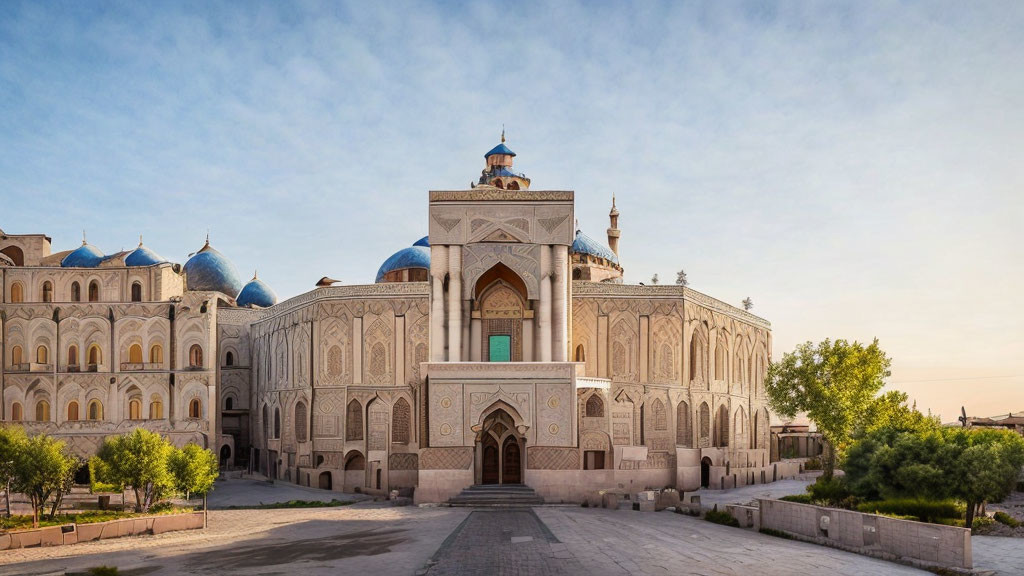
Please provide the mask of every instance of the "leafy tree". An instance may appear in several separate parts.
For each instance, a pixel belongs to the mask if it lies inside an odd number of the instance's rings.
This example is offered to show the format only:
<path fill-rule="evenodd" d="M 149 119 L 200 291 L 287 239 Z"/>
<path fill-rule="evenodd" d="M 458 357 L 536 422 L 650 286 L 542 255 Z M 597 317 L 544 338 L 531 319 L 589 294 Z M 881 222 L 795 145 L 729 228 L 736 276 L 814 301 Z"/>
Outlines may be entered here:
<path fill-rule="evenodd" d="M 4 483 L 5 487 L 6 507 L 5 516 L 10 518 L 10 496 L 12 485 L 16 477 L 19 454 L 27 442 L 27 438 L 22 427 L 5 427 L 0 429 L 0 482 Z"/>
<path fill-rule="evenodd" d="M 194 443 L 189 443 L 184 448 L 175 450 L 170 454 L 169 469 L 172 475 L 175 489 L 184 494 L 186 498 L 190 498 L 192 494 L 206 494 L 212 487 L 219 473 L 216 455 L 212 451 L 204 449 Z"/>
<path fill-rule="evenodd" d="M 173 479 L 168 469 L 168 459 L 174 448 L 169 442 L 158 434 L 138 427 L 132 432 L 126 435 L 108 438 L 100 450 L 98 456 L 103 465 L 97 467 L 101 473 L 101 480 L 120 486 L 130 486 L 134 492 L 136 500 L 135 512 L 145 512 L 173 486 Z"/>
<path fill-rule="evenodd" d="M 677 272 L 676 282 L 675 280 L 676 285 L 687 286 L 688 282 L 687 275 L 685 271 L 681 269 L 681 270 Z"/>
<path fill-rule="evenodd" d="M 834 472 L 837 452 L 841 456 L 856 429 L 861 428 L 877 393 L 884 385 L 884 379 L 889 375 L 890 360 L 880 348 L 876 339 L 867 348 L 858 342 L 849 343 L 845 340 L 826 340 L 816 345 L 810 342 L 799 345 L 792 353 L 786 353 L 779 362 L 771 364 L 765 382 L 771 408 L 783 418 L 792 418 L 802 411 L 814 422 L 828 444 L 823 464 L 825 479 L 830 479 Z"/>
<path fill-rule="evenodd" d="M 747 296 L 742 302 L 742 304 L 744 308 L 744 310 L 748 311 L 753 308 L 753 302 L 751 298 Z"/>
<path fill-rule="evenodd" d="M 42 508 L 51 497 L 58 498 L 50 514 L 51 518 L 62 495 L 70 490 L 74 475 L 79 465 L 78 459 L 69 453 L 64 442 L 42 434 L 25 440 L 15 459 L 15 476 L 12 489 L 29 496 L 33 510 L 33 526 L 38 527 L 39 518 Z"/>
<path fill-rule="evenodd" d="M 659 284 L 659 279 L 658 274 L 654 274 L 651 279 L 651 283 L 652 285 L 656 285 Z"/>
<path fill-rule="evenodd" d="M 1001 501 L 1013 490 L 1024 462 L 1024 439 L 1010 431 L 1003 430 L 948 428 L 919 431 L 901 431 L 890 428 L 882 428 L 866 435 L 851 446 L 844 467 L 849 487 L 854 494 L 868 499 L 925 498 L 936 500 L 955 498 L 967 503 L 966 525 L 970 528 L 979 504 Z"/>
<path fill-rule="evenodd" d="M 942 426 L 938 417 L 923 414 L 914 407 L 907 406 L 908 397 L 906 393 L 896 390 L 890 390 L 876 398 L 870 405 L 862 423 L 861 429 L 857 431 L 856 435 L 866 434 L 883 428 L 887 428 L 898 431 L 917 431 L 924 432 L 932 430 L 937 430 Z"/>

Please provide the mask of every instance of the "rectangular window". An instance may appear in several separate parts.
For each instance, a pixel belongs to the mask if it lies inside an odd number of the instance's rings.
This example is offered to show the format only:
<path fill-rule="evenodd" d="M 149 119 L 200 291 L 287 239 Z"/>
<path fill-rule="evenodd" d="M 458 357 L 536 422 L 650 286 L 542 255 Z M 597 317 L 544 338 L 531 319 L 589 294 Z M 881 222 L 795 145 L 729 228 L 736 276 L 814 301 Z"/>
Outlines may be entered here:
<path fill-rule="evenodd" d="M 491 335 L 489 338 L 489 360 L 492 362 L 509 362 L 511 359 L 511 335 Z"/>
<path fill-rule="evenodd" d="M 605 452 L 603 451 L 584 451 L 584 470 L 599 470 L 605 468 L 604 464 Z"/>

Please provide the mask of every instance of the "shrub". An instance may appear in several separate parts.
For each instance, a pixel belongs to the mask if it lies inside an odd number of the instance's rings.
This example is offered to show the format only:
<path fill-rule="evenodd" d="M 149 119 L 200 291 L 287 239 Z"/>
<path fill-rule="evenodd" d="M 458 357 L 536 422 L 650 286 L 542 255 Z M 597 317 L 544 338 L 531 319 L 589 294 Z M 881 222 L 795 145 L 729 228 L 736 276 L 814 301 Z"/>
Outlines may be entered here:
<path fill-rule="evenodd" d="M 804 470 L 809 471 L 818 470 L 822 470 L 823 468 L 822 462 L 820 458 L 816 457 L 812 457 L 807 460 L 804 464 Z"/>
<path fill-rule="evenodd" d="M 805 504 L 811 504 L 813 500 L 811 494 L 795 494 L 782 497 L 780 500 L 790 502 Z"/>
<path fill-rule="evenodd" d="M 840 477 L 834 477 L 826 480 L 823 476 L 814 483 L 808 486 L 807 490 L 811 497 L 811 500 L 825 502 L 832 505 L 837 505 L 846 500 L 851 496 L 844 478 Z"/>
<path fill-rule="evenodd" d="M 855 507 L 859 512 L 880 514 L 891 516 L 901 516 L 910 517 L 925 522 L 934 523 L 942 519 L 956 519 L 963 518 L 965 513 L 965 506 L 961 503 L 951 500 L 894 499 L 880 501 L 866 502 Z"/>
<path fill-rule="evenodd" d="M 1019 527 L 1022 523 L 1003 511 L 999 511 L 994 514 L 994 520 L 1005 525 L 1015 528 Z"/>
<path fill-rule="evenodd" d="M 713 509 L 705 514 L 705 520 L 718 524 L 735 527 L 739 527 L 739 521 L 727 512 L 722 512 L 717 510 L 717 504 Z"/>

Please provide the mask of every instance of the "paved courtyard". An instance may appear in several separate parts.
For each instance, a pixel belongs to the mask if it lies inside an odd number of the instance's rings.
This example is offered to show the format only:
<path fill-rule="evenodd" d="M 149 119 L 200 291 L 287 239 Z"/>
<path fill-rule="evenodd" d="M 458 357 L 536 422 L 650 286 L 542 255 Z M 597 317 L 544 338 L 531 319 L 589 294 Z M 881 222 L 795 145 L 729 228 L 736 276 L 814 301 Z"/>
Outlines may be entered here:
<path fill-rule="evenodd" d="M 445 576 L 477 574 L 526 575 L 535 574 L 600 576 L 669 574 L 732 575 L 828 574 L 832 576 L 887 575 L 923 575 L 927 572 L 841 551 L 722 526 L 670 512 L 650 513 L 559 506 L 504 510 L 398 507 L 366 501 L 335 508 L 211 510 L 208 530 L 106 540 L 64 547 L 15 550 L 0 553 L 0 575 L 37 575 L 82 572 L 93 566 L 112 565 L 129 575 L 212 574 L 274 575 L 299 573 L 310 576 L 344 573 Z M 344 495 L 290 485 L 238 480 L 218 485 L 218 505 L 250 505 L 296 499 L 344 499 Z M 1024 574 L 1024 548 L 1018 538 L 974 537 L 976 568 L 995 571 L 1002 576 Z M 717 501 L 747 501 L 765 486 L 715 493 Z M 770 491 L 803 490 L 780 483 Z"/>

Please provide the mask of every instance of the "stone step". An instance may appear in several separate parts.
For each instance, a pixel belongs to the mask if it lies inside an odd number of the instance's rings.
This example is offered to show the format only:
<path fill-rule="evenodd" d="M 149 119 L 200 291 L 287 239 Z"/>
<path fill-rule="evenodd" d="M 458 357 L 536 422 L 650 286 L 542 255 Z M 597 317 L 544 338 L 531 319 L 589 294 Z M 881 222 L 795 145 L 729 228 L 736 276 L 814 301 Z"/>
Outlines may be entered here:
<path fill-rule="evenodd" d="M 508 484 L 504 485 L 474 485 L 465 489 L 458 495 L 449 500 L 450 506 L 507 507 L 519 507 L 539 505 L 544 504 L 544 500 L 529 486 Z"/>

